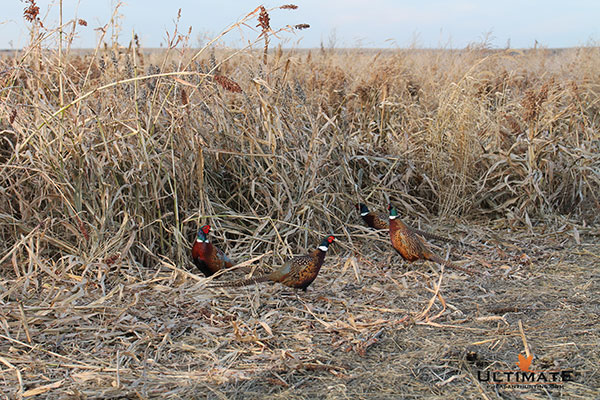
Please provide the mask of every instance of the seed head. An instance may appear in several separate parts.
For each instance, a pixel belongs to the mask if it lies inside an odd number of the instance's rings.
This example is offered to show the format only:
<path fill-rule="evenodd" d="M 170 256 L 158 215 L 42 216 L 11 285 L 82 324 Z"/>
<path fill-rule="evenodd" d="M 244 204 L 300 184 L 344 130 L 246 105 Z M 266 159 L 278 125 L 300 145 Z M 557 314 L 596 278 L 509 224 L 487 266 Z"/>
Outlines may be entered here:
<path fill-rule="evenodd" d="M 215 75 L 214 78 L 216 82 L 226 90 L 231 92 L 238 93 L 242 93 L 242 90 L 240 86 L 234 81 L 225 76 L 221 75 Z"/>
<path fill-rule="evenodd" d="M 264 7 L 265 6 L 261 6 L 260 9 L 259 19 L 258 17 L 259 25 L 258 23 L 257 27 L 261 27 L 262 31 L 263 34 L 270 30 L 270 18 L 268 13 Z"/>
<path fill-rule="evenodd" d="M 39 8 L 36 4 L 35 0 L 26 0 L 26 3 L 30 3 L 28 7 L 24 9 L 23 15 L 26 20 L 30 22 L 39 22 L 41 26 L 41 22 L 38 16 L 40 12 Z"/>

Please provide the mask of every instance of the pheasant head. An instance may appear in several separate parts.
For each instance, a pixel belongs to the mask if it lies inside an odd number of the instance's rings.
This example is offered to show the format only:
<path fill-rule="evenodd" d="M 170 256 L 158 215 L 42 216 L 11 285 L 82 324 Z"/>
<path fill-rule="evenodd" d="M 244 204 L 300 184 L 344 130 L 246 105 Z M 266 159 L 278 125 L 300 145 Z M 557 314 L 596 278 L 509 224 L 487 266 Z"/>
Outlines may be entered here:
<path fill-rule="evenodd" d="M 324 252 L 326 252 L 328 249 L 329 245 L 335 241 L 335 238 L 332 234 L 324 239 L 318 247 L 318 249 Z"/>
<path fill-rule="evenodd" d="M 199 242 L 203 243 L 207 243 L 209 242 L 208 238 L 208 234 L 210 230 L 210 225 L 207 224 L 207 225 L 202 226 L 200 230 L 198 232 L 196 241 Z"/>

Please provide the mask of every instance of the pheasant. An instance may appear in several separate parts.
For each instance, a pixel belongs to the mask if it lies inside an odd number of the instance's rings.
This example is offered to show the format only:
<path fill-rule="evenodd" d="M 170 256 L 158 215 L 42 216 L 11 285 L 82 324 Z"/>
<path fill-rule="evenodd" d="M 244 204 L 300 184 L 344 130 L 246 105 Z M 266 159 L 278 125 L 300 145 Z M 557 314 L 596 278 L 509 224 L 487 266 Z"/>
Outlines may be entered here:
<path fill-rule="evenodd" d="M 225 282 L 216 282 L 211 284 L 211 287 L 240 287 L 268 281 L 277 282 L 289 287 L 293 288 L 306 290 L 309 285 L 315 280 L 322 266 L 325 256 L 330 244 L 336 239 L 330 235 L 324 239 L 318 247 L 310 253 L 305 255 L 293 257 L 276 270 L 268 274 L 241 280 Z"/>
<path fill-rule="evenodd" d="M 358 203 L 356 206 L 359 211 L 360 215 L 365 223 L 370 227 L 374 229 L 381 230 L 385 229 L 385 230 L 389 229 L 389 223 L 378 215 L 370 211 L 366 205 L 362 203 Z"/>
<path fill-rule="evenodd" d="M 389 218 L 390 222 L 389 227 L 390 238 L 393 247 L 404 259 L 410 262 L 422 259 L 431 261 L 448 266 L 448 267 L 466 272 L 470 274 L 475 274 L 473 270 L 461 267 L 443 259 L 432 252 L 427 246 L 423 239 L 417 235 L 406 225 L 398 218 L 397 211 L 390 203 L 389 208 Z"/>
<path fill-rule="evenodd" d="M 370 211 L 366 205 L 362 203 L 358 203 L 356 206 L 364 222 L 370 227 L 379 230 L 389 230 L 389 224 L 381 216 Z M 424 231 L 405 225 L 407 229 L 427 239 L 439 240 L 440 241 L 457 245 L 462 245 L 470 247 L 474 247 L 473 246 L 457 240 L 448 238 Z"/>
<path fill-rule="evenodd" d="M 209 242 L 208 235 L 210 229 L 210 225 L 204 225 L 198 232 L 197 237 L 192 248 L 192 256 L 194 263 L 200 271 L 206 275 L 207 277 L 212 275 L 223 268 L 229 268 L 233 265 L 231 260 L 219 249 Z"/>

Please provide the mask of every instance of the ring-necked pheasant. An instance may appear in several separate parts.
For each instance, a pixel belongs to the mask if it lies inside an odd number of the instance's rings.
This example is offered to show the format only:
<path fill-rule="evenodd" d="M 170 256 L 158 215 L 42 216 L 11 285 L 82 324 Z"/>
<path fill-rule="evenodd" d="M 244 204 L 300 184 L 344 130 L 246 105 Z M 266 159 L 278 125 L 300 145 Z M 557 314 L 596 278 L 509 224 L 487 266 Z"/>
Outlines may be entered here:
<path fill-rule="evenodd" d="M 364 222 L 371 228 L 379 230 L 389 230 L 389 223 L 381 216 L 370 211 L 366 205 L 362 203 L 358 203 L 356 206 Z M 424 231 L 405 225 L 410 230 L 418 235 L 422 236 L 423 238 L 436 240 L 457 245 L 462 245 L 470 247 L 474 247 L 473 246 L 454 239 L 448 238 Z"/>
<path fill-rule="evenodd" d="M 192 255 L 193 261 L 197 268 L 208 277 L 220 270 L 224 268 L 229 268 L 233 266 L 232 262 L 221 250 L 216 247 L 209 241 L 208 236 L 210 229 L 210 225 L 204 225 L 198 232 L 197 237 L 192 248 Z"/>
<path fill-rule="evenodd" d="M 398 218 L 397 210 L 390 204 L 389 207 L 389 232 L 392 245 L 397 252 L 406 260 L 410 262 L 420 259 L 432 261 L 471 274 L 476 273 L 473 270 L 459 266 L 438 256 L 431 251 L 421 237 L 417 235 L 406 225 Z"/>
<path fill-rule="evenodd" d="M 234 281 L 224 282 L 214 282 L 209 287 L 240 287 L 268 281 L 277 282 L 289 287 L 305 290 L 316 278 L 322 266 L 325 256 L 330 244 L 336 239 L 330 235 L 324 239 L 318 247 L 310 253 L 302 256 L 297 256 L 290 259 L 282 266 L 276 270 L 268 274 L 256 277 Z"/>
<path fill-rule="evenodd" d="M 370 211 L 366 205 L 362 203 L 358 203 L 356 206 L 364 222 L 370 227 L 374 229 L 381 230 L 386 229 L 384 230 L 389 230 L 389 223 L 385 220 L 379 215 Z"/>

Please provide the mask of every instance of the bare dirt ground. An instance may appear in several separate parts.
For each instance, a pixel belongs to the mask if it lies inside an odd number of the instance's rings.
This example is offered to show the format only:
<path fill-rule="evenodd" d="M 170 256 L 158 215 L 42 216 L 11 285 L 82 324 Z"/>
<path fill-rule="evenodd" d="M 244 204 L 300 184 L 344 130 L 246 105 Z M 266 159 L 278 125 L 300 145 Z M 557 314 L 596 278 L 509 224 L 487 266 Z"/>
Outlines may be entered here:
<path fill-rule="evenodd" d="M 353 243 L 334 245 L 318 278 L 306 293 L 271 284 L 229 289 L 206 289 L 206 280 L 166 262 L 152 270 L 123 262 L 85 266 L 83 274 L 76 274 L 62 263 L 51 269 L 20 277 L 9 260 L 3 263 L 0 278 L 0 398 L 45 398 L 94 399 L 111 398 L 199 398 L 226 399 L 269 398 L 394 399 L 398 398 L 569 399 L 600 399 L 600 273 L 600 244 L 593 232 L 577 234 L 566 228 L 557 232 L 514 232 L 494 230 L 503 243 L 490 239 L 491 228 L 468 228 L 472 234 L 464 240 L 477 245 L 477 249 L 451 247 L 452 260 L 467 260 L 462 264 L 483 271 L 481 276 L 471 277 L 459 271 L 445 270 L 441 276 L 439 266 L 429 263 L 407 264 L 391 251 L 386 236 L 357 227 Z M 574 381 L 553 386 L 543 385 L 517 387 L 479 382 L 478 371 L 517 370 L 517 355 L 527 348 L 534 356 L 531 370 L 573 370 Z M 444 255 L 448 248 L 436 248 Z M 473 238 L 489 238 L 478 243 Z"/>

